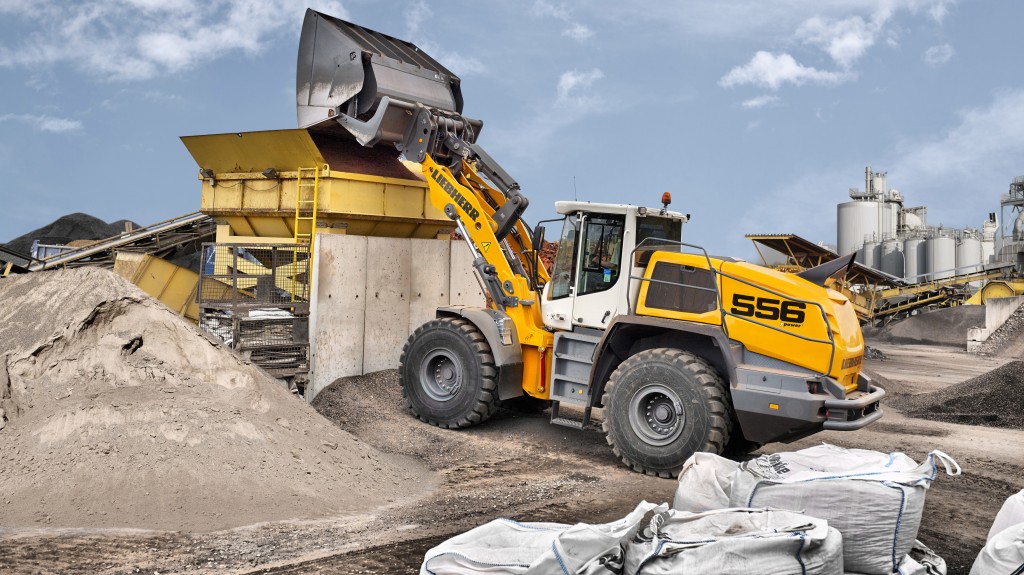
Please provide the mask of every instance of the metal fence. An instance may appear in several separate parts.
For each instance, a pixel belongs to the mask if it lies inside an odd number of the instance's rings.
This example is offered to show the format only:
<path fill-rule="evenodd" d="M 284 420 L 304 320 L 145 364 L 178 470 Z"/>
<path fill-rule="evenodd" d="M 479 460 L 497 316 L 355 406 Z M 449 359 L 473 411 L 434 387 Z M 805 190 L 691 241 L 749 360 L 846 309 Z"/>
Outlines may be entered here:
<path fill-rule="evenodd" d="M 200 327 L 218 337 L 249 360 L 276 376 L 285 377 L 305 375 L 309 368 L 309 295 L 310 261 L 309 246 L 305 244 L 225 244 L 209 243 L 204 245 L 199 291 Z"/>

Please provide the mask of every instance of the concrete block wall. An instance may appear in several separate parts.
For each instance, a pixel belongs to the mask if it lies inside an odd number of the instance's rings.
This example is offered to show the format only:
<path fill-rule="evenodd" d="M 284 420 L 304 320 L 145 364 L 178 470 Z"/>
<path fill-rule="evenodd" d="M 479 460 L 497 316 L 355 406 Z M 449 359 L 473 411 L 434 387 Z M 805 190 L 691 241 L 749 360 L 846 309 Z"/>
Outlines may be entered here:
<path fill-rule="evenodd" d="M 1024 302 L 1024 295 L 1004 298 L 987 298 L 985 302 L 985 328 L 972 328 L 968 330 L 967 352 L 977 351 L 990 335 L 1000 328 Z"/>
<path fill-rule="evenodd" d="M 444 305 L 484 305 L 485 299 L 473 272 L 471 255 L 464 241 L 454 241 L 319 234 L 316 241 L 313 268 L 310 321 L 311 375 L 306 395 L 310 401 L 324 388 L 340 377 L 354 376 L 397 367 L 406 338 L 419 326 L 435 317 L 437 307 Z"/>

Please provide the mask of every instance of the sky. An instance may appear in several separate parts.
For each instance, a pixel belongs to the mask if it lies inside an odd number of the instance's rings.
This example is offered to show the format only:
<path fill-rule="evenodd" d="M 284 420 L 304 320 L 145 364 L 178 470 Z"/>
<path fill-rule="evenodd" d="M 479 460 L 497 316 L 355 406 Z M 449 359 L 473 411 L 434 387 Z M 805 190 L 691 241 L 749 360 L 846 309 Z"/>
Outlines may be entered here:
<path fill-rule="evenodd" d="M 865 165 L 888 173 L 888 185 L 900 190 L 909 205 L 928 205 L 930 224 L 979 227 L 1015 175 L 1024 174 L 1024 67 L 1017 26 L 1024 18 L 1024 3 L 1012 0 L 693 0 L 676 2 L 515 0 L 333 0 L 301 2 L 286 0 L 0 0 L 0 240 L 11 239 L 71 212 L 86 212 L 108 221 L 126 218 L 145 225 L 197 210 L 201 198 L 196 166 L 179 136 L 295 127 L 295 62 L 301 22 L 307 6 L 415 43 L 461 77 L 467 116 L 485 121 L 478 142 L 516 178 L 530 201 L 527 222 L 554 217 L 554 201 L 572 199 L 657 206 L 663 191 L 672 192 L 674 210 L 692 214 L 684 238 L 717 254 L 756 258 L 745 233 L 797 233 L 812 240 L 835 243 L 836 204 L 848 200 L 848 188 L 863 187 Z"/>

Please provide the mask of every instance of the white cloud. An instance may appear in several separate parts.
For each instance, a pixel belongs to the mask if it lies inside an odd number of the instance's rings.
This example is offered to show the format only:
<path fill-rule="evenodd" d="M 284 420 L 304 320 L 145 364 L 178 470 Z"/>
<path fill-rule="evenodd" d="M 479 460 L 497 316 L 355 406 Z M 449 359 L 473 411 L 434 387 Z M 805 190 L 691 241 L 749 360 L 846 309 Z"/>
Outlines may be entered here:
<path fill-rule="evenodd" d="M 764 95 L 747 100 L 741 103 L 741 107 L 748 109 L 757 109 L 778 103 L 780 99 L 777 95 Z"/>
<path fill-rule="evenodd" d="M 1024 156 L 1024 90 L 998 92 L 989 106 L 968 109 L 961 112 L 959 125 L 930 140 L 909 142 L 900 145 L 901 155 L 891 168 L 915 181 L 948 186 L 948 178 L 956 178 L 966 182 L 975 174 L 994 171 L 1009 170 L 1013 171 L 1002 173 L 1005 179 L 1021 170 L 1019 159 Z"/>
<path fill-rule="evenodd" d="M 557 86 L 557 101 L 563 103 L 573 101 L 579 101 L 588 97 L 585 95 L 576 95 L 575 92 L 586 91 L 595 81 L 604 77 L 603 72 L 599 69 L 595 68 L 591 70 L 583 72 L 577 70 L 567 71 L 560 76 Z"/>
<path fill-rule="evenodd" d="M 0 67 L 37 67 L 58 64 L 70 64 L 83 73 L 114 81 L 137 81 L 150 79 L 158 75 L 178 73 L 233 53 L 257 54 L 278 34 L 296 32 L 300 9 L 293 0 L 215 0 L 207 2 L 192 0 L 124 0 L 112 1 L 92 0 L 70 4 L 53 0 L 40 0 L 31 3 L 31 10 L 24 10 L 25 3 L 14 0 L 0 0 L 0 12 L 24 18 L 24 25 L 0 42 Z M 313 7 L 346 19 L 347 13 L 341 4 L 332 0 L 323 0 Z"/>
<path fill-rule="evenodd" d="M 552 18 L 563 22 L 567 27 L 563 30 L 562 35 L 570 38 L 578 42 L 583 42 L 594 36 L 594 31 L 589 27 L 575 19 L 571 10 L 563 4 L 556 4 L 543 0 L 535 0 L 530 10 L 531 15 L 538 18 Z"/>
<path fill-rule="evenodd" d="M 744 85 L 760 86 L 777 91 L 784 83 L 791 83 L 798 86 L 808 83 L 831 85 L 840 83 L 849 78 L 849 74 L 826 71 L 801 65 L 789 53 L 774 54 L 759 50 L 746 65 L 734 67 L 718 83 L 725 88 Z"/>
<path fill-rule="evenodd" d="M 955 54 L 953 47 L 947 43 L 930 47 L 924 52 L 923 57 L 924 61 L 931 67 L 939 67 L 949 62 Z"/>
<path fill-rule="evenodd" d="M 82 123 L 76 120 L 45 115 L 21 114 L 5 114 L 0 116 L 0 123 L 10 121 L 15 121 L 24 123 L 39 131 L 54 133 L 61 133 L 82 130 Z"/>
<path fill-rule="evenodd" d="M 580 23 L 572 23 L 569 28 L 565 29 L 562 33 L 563 36 L 566 36 L 578 42 L 584 41 L 594 36 L 594 32 L 588 27 Z"/>
<path fill-rule="evenodd" d="M 428 19 L 433 13 L 424 0 L 418 0 L 409 4 L 404 15 L 406 22 L 407 36 L 414 37 L 419 34 L 422 23 Z"/>
<path fill-rule="evenodd" d="M 844 68 L 848 68 L 874 45 L 884 20 L 880 17 L 871 23 L 866 22 L 863 18 L 858 16 L 840 20 L 831 20 L 815 16 L 805 21 L 796 32 L 796 37 L 804 42 L 818 47 L 827 52 L 835 62 Z"/>
<path fill-rule="evenodd" d="M 609 108 L 608 102 L 596 88 L 595 84 L 605 76 L 602 70 L 595 68 L 587 71 L 572 70 L 562 73 L 554 87 L 555 97 L 551 100 L 544 100 L 546 104 L 539 104 L 525 114 L 529 118 L 519 123 L 508 123 L 515 129 L 500 129 L 491 128 L 488 138 L 500 146 L 502 154 L 509 156 L 529 157 L 534 159 L 547 158 L 546 152 L 558 138 L 558 132 L 588 117 L 606 112 Z"/>

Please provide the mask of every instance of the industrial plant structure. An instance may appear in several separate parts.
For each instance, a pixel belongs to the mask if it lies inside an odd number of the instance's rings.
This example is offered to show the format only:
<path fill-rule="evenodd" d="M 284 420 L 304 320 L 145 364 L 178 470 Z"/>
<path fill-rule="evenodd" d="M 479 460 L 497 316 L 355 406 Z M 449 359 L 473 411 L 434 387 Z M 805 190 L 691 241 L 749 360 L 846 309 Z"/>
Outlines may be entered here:
<path fill-rule="evenodd" d="M 1016 262 L 1016 253 L 1024 251 L 1024 240 L 1018 232 L 1013 241 L 1019 249 L 1008 244 L 996 260 L 996 238 L 999 228 L 995 212 L 978 228 L 950 228 L 928 225 L 926 206 L 904 207 L 904 196 L 897 190 L 886 187 L 886 172 L 873 172 L 869 165 L 865 170 L 865 190 L 849 189 L 850 201 L 839 204 L 837 210 L 837 244 L 839 256 L 857 252 L 857 262 L 911 283 L 940 280 L 982 271 L 985 265 L 1001 261 Z M 1020 178 L 1017 195 L 1003 196 L 1004 211 L 1008 206 L 1024 217 L 1024 179 Z"/>

